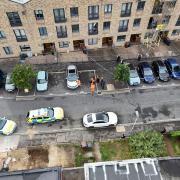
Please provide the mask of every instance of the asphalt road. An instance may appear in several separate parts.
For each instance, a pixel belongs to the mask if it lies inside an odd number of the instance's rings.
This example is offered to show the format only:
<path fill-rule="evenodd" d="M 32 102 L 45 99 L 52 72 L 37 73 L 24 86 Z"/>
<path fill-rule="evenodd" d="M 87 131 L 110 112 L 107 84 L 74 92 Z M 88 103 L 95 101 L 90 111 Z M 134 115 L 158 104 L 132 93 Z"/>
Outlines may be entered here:
<path fill-rule="evenodd" d="M 135 90 L 130 93 L 110 95 L 99 96 L 83 95 L 69 96 L 61 97 L 39 98 L 34 101 L 23 101 L 17 102 L 14 100 L 10 100 L 0 99 L 1 117 L 6 117 L 14 120 L 18 123 L 18 128 L 17 132 L 22 133 L 26 133 L 30 127 L 26 123 L 26 115 L 29 110 L 43 107 L 47 107 L 60 106 L 64 108 L 66 120 L 52 124 L 47 124 L 35 125 L 34 128 L 37 132 L 42 131 L 50 131 L 62 129 L 66 129 L 77 128 L 82 127 L 82 119 L 83 115 L 90 112 L 107 111 L 112 111 L 118 114 L 119 123 L 127 123 L 134 122 L 135 118 L 135 111 L 138 110 L 140 115 L 139 121 L 145 122 L 157 120 L 164 120 L 180 118 L 180 98 L 179 100 L 180 94 L 179 87 L 170 87 L 163 89 L 157 89 Z"/>

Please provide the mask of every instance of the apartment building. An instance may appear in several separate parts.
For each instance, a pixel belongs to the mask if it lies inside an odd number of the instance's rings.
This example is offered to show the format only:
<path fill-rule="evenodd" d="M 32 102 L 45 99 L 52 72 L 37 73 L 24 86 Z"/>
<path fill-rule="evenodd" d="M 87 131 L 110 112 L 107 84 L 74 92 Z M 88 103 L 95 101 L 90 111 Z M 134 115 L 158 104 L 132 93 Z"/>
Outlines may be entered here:
<path fill-rule="evenodd" d="M 154 33 L 158 30 L 158 33 L 165 32 L 170 39 L 180 40 L 180 0 L 42 0 L 1 0 L 0 3 L 0 58 L 17 57 L 22 52 L 26 53 L 30 56 L 54 51 L 59 52 L 65 52 L 78 50 L 85 46 L 90 49 L 95 48 L 99 48 L 109 46 L 123 46 L 127 42 L 135 44 L 146 41 L 148 38 L 152 38 Z"/>

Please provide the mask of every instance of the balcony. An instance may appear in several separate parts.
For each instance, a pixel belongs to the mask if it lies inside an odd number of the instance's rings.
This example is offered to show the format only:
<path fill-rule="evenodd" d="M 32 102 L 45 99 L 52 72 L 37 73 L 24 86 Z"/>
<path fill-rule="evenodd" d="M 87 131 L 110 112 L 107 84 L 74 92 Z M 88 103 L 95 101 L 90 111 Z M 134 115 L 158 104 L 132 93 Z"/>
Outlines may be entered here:
<path fill-rule="evenodd" d="M 124 11 L 126 12 L 122 11 L 120 16 L 123 17 L 127 17 L 131 16 L 131 11 Z"/>
<path fill-rule="evenodd" d="M 63 17 L 55 17 L 55 23 L 63 23 L 67 22 L 67 18 Z"/>
<path fill-rule="evenodd" d="M 98 33 L 98 29 L 92 29 L 88 31 L 88 34 L 91 35 L 97 35 Z"/>
<path fill-rule="evenodd" d="M 126 27 L 119 27 L 118 32 L 124 32 L 128 31 L 128 27 L 124 26 Z"/>
<path fill-rule="evenodd" d="M 22 23 L 20 19 L 18 18 L 19 19 L 11 20 L 10 21 L 10 25 L 13 27 L 22 26 Z"/>
<path fill-rule="evenodd" d="M 28 41 L 27 37 L 16 37 L 17 42 L 23 42 Z"/>
<path fill-rule="evenodd" d="M 67 37 L 67 32 L 58 32 L 57 35 L 58 38 L 67 38 L 68 36 Z"/>
<path fill-rule="evenodd" d="M 94 14 L 89 14 L 88 17 L 89 20 L 94 20 L 99 19 L 99 13 L 92 13 Z"/>

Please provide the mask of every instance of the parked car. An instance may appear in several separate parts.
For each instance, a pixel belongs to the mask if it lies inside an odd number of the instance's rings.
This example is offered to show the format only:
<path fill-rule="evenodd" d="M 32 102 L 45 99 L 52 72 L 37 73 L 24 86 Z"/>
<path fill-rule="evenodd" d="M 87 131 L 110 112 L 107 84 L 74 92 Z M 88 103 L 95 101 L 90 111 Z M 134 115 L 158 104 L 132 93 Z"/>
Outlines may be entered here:
<path fill-rule="evenodd" d="M 6 119 L 7 118 L 0 118 L 0 134 L 7 135 L 9 135 L 13 133 L 17 127 L 17 125 L 14 121 Z"/>
<path fill-rule="evenodd" d="M 170 58 L 166 60 L 164 61 L 166 62 L 164 62 L 171 77 L 175 79 L 180 79 L 180 68 L 179 64 L 178 64 L 176 59 L 174 58 Z"/>
<path fill-rule="evenodd" d="M 5 89 L 6 91 L 11 92 L 15 90 L 15 85 L 12 81 L 11 77 L 11 73 L 8 73 L 6 77 Z"/>
<path fill-rule="evenodd" d="M 140 79 L 136 69 L 133 64 L 128 64 L 129 70 L 129 84 L 132 85 L 139 85 L 140 83 Z"/>
<path fill-rule="evenodd" d="M 84 115 L 83 120 L 83 125 L 88 128 L 93 127 L 103 127 L 112 126 L 116 126 L 118 121 L 117 115 L 113 112 L 99 112 L 97 113 L 92 113 Z"/>
<path fill-rule="evenodd" d="M 46 91 L 48 88 L 48 73 L 45 71 L 39 71 L 37 75 L 37 91 Z"/>
<path fill-rule="evenodd" d="M 53 122 L 59 120 L 63 120 L 64 118 L 64 110 L 60 107 L 49 107 L 47 108 L 43 108 L 32 110 L 30 110 L 27 114 L 26 119 L 27 117 L 27 123 L 32 125 L 33 124 L 44 123 Z"/>
<path fill-rule="evenodd" d="M 140 76 L 141 77 L 144 79 L 144 82 L 149 83 L 153 83 L 155 80 L 155 78 L 153 74 L 152 69 L 148 62 L 141 62 L 140 64 L 139 62 L 138 69 Z"/>
<path fill-rule="evenodd" d="M 69 65 L 67 68 L 67 78 L 66 76 L 67 83 L 67 87 L 70 89 L 75 89 L 79 86 L 78 83 L 79 77 L 77 67 L 74 65 Z"/>
<path fill-rule="evenodd" d="M 164 61 L 158 60 L 152 62 L 152 67 L 155 74 L 159 79 L 160 80 L 166 82 L 171 79 L 170 78 L 170 77 L 166 67 L 164 63 L 162 62 Z"/>
<path fill-rule="evenodd" d="M 5 77 L 4 73 L 1 69 L 0 72 L 0 87 L 2 87 L 4 85 Z"/>

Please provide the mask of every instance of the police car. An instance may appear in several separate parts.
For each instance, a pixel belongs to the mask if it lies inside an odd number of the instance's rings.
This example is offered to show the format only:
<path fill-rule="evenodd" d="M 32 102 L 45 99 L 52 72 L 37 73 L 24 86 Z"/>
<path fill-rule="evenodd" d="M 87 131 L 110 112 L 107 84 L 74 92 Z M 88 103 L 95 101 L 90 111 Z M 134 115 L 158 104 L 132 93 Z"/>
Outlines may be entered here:
<path fill-rule="evenodd" d="M 50 107 L 46 108 L 42 108 L 33 110 L 30 110 L 27 114 L 27 123 L 32 125 L 35 124 L 53 122 L 59 120 L 63 120 L 64 118 L 64 110 L 60 107 Z"/>

